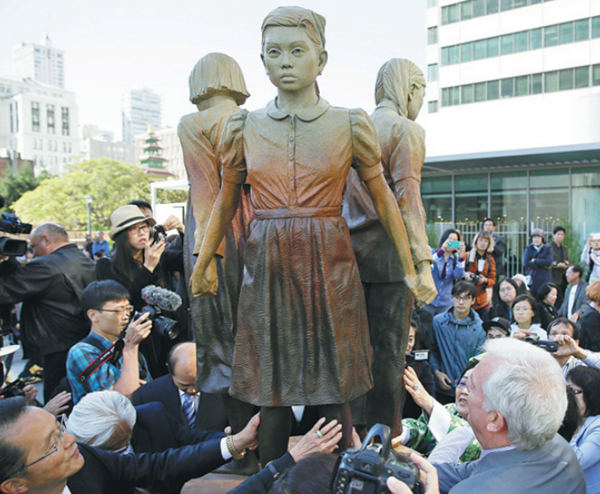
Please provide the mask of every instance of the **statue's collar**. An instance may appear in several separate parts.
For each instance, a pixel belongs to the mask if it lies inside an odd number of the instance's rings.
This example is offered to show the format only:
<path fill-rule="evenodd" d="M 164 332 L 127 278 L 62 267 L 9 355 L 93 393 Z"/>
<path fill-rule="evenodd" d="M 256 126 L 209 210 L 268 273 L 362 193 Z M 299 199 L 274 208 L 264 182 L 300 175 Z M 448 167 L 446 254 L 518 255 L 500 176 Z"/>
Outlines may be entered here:
<path fill-rule="evenodd" d="M 310 108 L 302 110 L 295 115 L 300 119 L 307 122 L 312 121 L 318 118 L 328 110 L 330 106 L 328 102 L 320 96 L 317 104 Z M 267 104 L 267 114 L 271 117 L 277 120 L 281 120 L 291 115 L 278 108 L 277 103 L 277 98 L 274 99 Z"/>

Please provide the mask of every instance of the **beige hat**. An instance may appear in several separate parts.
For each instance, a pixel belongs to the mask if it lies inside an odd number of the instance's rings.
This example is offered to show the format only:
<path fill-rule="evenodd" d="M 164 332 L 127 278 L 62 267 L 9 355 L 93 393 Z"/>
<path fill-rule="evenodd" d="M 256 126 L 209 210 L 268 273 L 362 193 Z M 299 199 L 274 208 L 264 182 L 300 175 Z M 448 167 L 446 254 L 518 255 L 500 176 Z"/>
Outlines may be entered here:
<path fill-rule="evenodd" d="M 134 205 L 126 205 L 117 209 L 111 214 L 110 219 L 112 227 L 113 227 L 109 234 L 109 237 L 114 240 L 115 235 L 124 230 L 128 229 L 129 227 L 138 223 L 146 221 L 151 226 L 155 225 L 156 221 L 151 217 L 145 217 L 141 209 Z"/>

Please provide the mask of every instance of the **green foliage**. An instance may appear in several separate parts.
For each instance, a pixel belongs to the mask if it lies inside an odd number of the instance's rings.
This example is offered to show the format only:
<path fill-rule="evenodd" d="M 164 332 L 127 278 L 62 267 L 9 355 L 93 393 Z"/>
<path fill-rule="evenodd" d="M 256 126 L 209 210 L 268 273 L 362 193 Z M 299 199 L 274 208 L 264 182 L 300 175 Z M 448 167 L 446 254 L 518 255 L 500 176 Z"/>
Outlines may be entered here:
<path fill-rule="evenodd" d="M 181 190 L 157 189 L 156 193 L 157 203 L 160 204 L 183 203 L 187 203 L 188 192 Z"/>
<path fill-rule="evenodd" d="M 431 246 L 435 247 L 438 245 L 439 241 L 437 232 L 436 225 L 431 223 L 427 223 L 429 224 L 426 224 L 426 232 L 428 239 L 429 246 Z"/>
<path fill-rule="evenodd" d="M 581 255 L 588 239 L 583 239 L 582 234 L 571 222 L 562 222 L 561 225 L 566 229 L 565 237 L 563 243 L 568 249 L 570 264 L 580 264 Z M 582 265 L 583 270 L 587 272 L 587 266 Z"/>
<path fill-rule="evenodd" d="M 35 190 L 25 193 L 14 205 L 15 213 L 24 221 L 35 225 L 47 221 L 57 222 L 70 230 L 85 230 L 87 226 L 87 206 L 85 200 L 85 195 L 91 195 L 94 199 L 91 206 L 91 214 L 92 222 L 106 229 L 110 228 L 110 214 L 116 209 L 134 199 L 149 200 L 149 189 L 150 179 L 139 166 L 104 158 L 100 158 L 70 165 L 67 173 L 43 181 Z"/>
<path fill-rule="evenodd" d="M 42 173 L 39 177 L 35 177 L 31 166 L 25 165 L 20 168 L 15 175 L 10 167 L 5 170 L 0 181 L 0 193 L 5 199 L 6 203 L 3 212 L 13 212 L 12 206 L 24 193 L 35 189 L 47 176 L 46 172 Z"/>

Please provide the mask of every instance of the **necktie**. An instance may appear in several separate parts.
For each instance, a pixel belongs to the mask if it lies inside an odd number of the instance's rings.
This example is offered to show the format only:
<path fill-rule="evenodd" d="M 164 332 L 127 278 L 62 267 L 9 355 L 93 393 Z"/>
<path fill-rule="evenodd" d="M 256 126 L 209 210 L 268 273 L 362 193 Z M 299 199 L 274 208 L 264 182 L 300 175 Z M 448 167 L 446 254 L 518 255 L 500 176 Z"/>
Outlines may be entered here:
<path fill-rule="evenodd" d="M 185 393 L 183 395 L 183 401 L 182 406 L 185 419 L 187 423 L 190 427 L 194 426 L 196 415 L 196 410 L 192 398 L 189 394 Z"/>

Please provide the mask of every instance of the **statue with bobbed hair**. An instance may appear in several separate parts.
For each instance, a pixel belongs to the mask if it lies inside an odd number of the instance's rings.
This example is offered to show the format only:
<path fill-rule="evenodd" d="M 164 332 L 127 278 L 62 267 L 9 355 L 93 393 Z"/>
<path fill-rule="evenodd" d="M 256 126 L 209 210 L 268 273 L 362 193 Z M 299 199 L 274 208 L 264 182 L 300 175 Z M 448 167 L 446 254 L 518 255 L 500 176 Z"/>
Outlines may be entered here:
<path fill-rule="evenodd" d="M 371 342 L 374 354 L 373 365 L 374 388 L 366 396 L 366 418 L 364 401 L 353 404 L 354 419 L 369 426 L 380 423 L 390 426 L 394 435 L 400 434 L 404 388 L 403 378 L 405 349 L 414 302 L 413 295 L 404 282 L 404 273 L 400 259 L 380 221 L 370 195 L 354 170 L 348 175 L 343 214 L 350 228 L 352 244 L 357 260 L 365 293 Z M 420 69 L 412 62 L 406 59 L 394 58 L 383 64 L 378 73 L 375 88 L 376 108 L 371 116 L 376 128 L 380 146 L 384 176 L 396 199 L 407 231 L 412 260 L 416 268 L 419 285 L 437 294 L 431 272 L 432 257 L 425 228 L 426 218 L 420 194 L 421 171 L 425 156 L 425 134 L 423 128 L 415 122 L 423 101 L 426 82 Z M 431 303 L 436 296 L 432 295 L 427 303 Z"/>
<path fill-rule="evenodd" d="M 194 67 L 189 77 L 190 100 L 199 110 L 183 117 L 177 128 L 183 151 L 185 167 L 190 185 L 187 211 L 184 253 L 186 286 L 189 281 L 196 261 L 196 255 L 204 239 L 211 211 L 219 193 L 221 185 L 221 165 L 217 155 L 227 119 L 239 110 L 249 96 L 241 69 L 234 59 L 222 53 L 210 53 L 201 58 Z M 234 341 L 237 330 L 237 308 L 243 273 L 243 252 L 253 215 L 249 185 L 243 185 L 240 195 L 240 204 L 209 268 L 218 275 L 219 287 L 217 296 L 203 299 L 195 298 L 189 293 L 191 315 L 197 349 L 197 378 L 196 389 L 206 393 L 222 394 L 229 422 L 234 434 L 242 430 L 252 415 L 252 406 L 241 402 L 229 396 L 231 381 Z M 234 463 L 236 473 L 251 474 L 257 471 L 258 465 L 253 453 Z"/>

